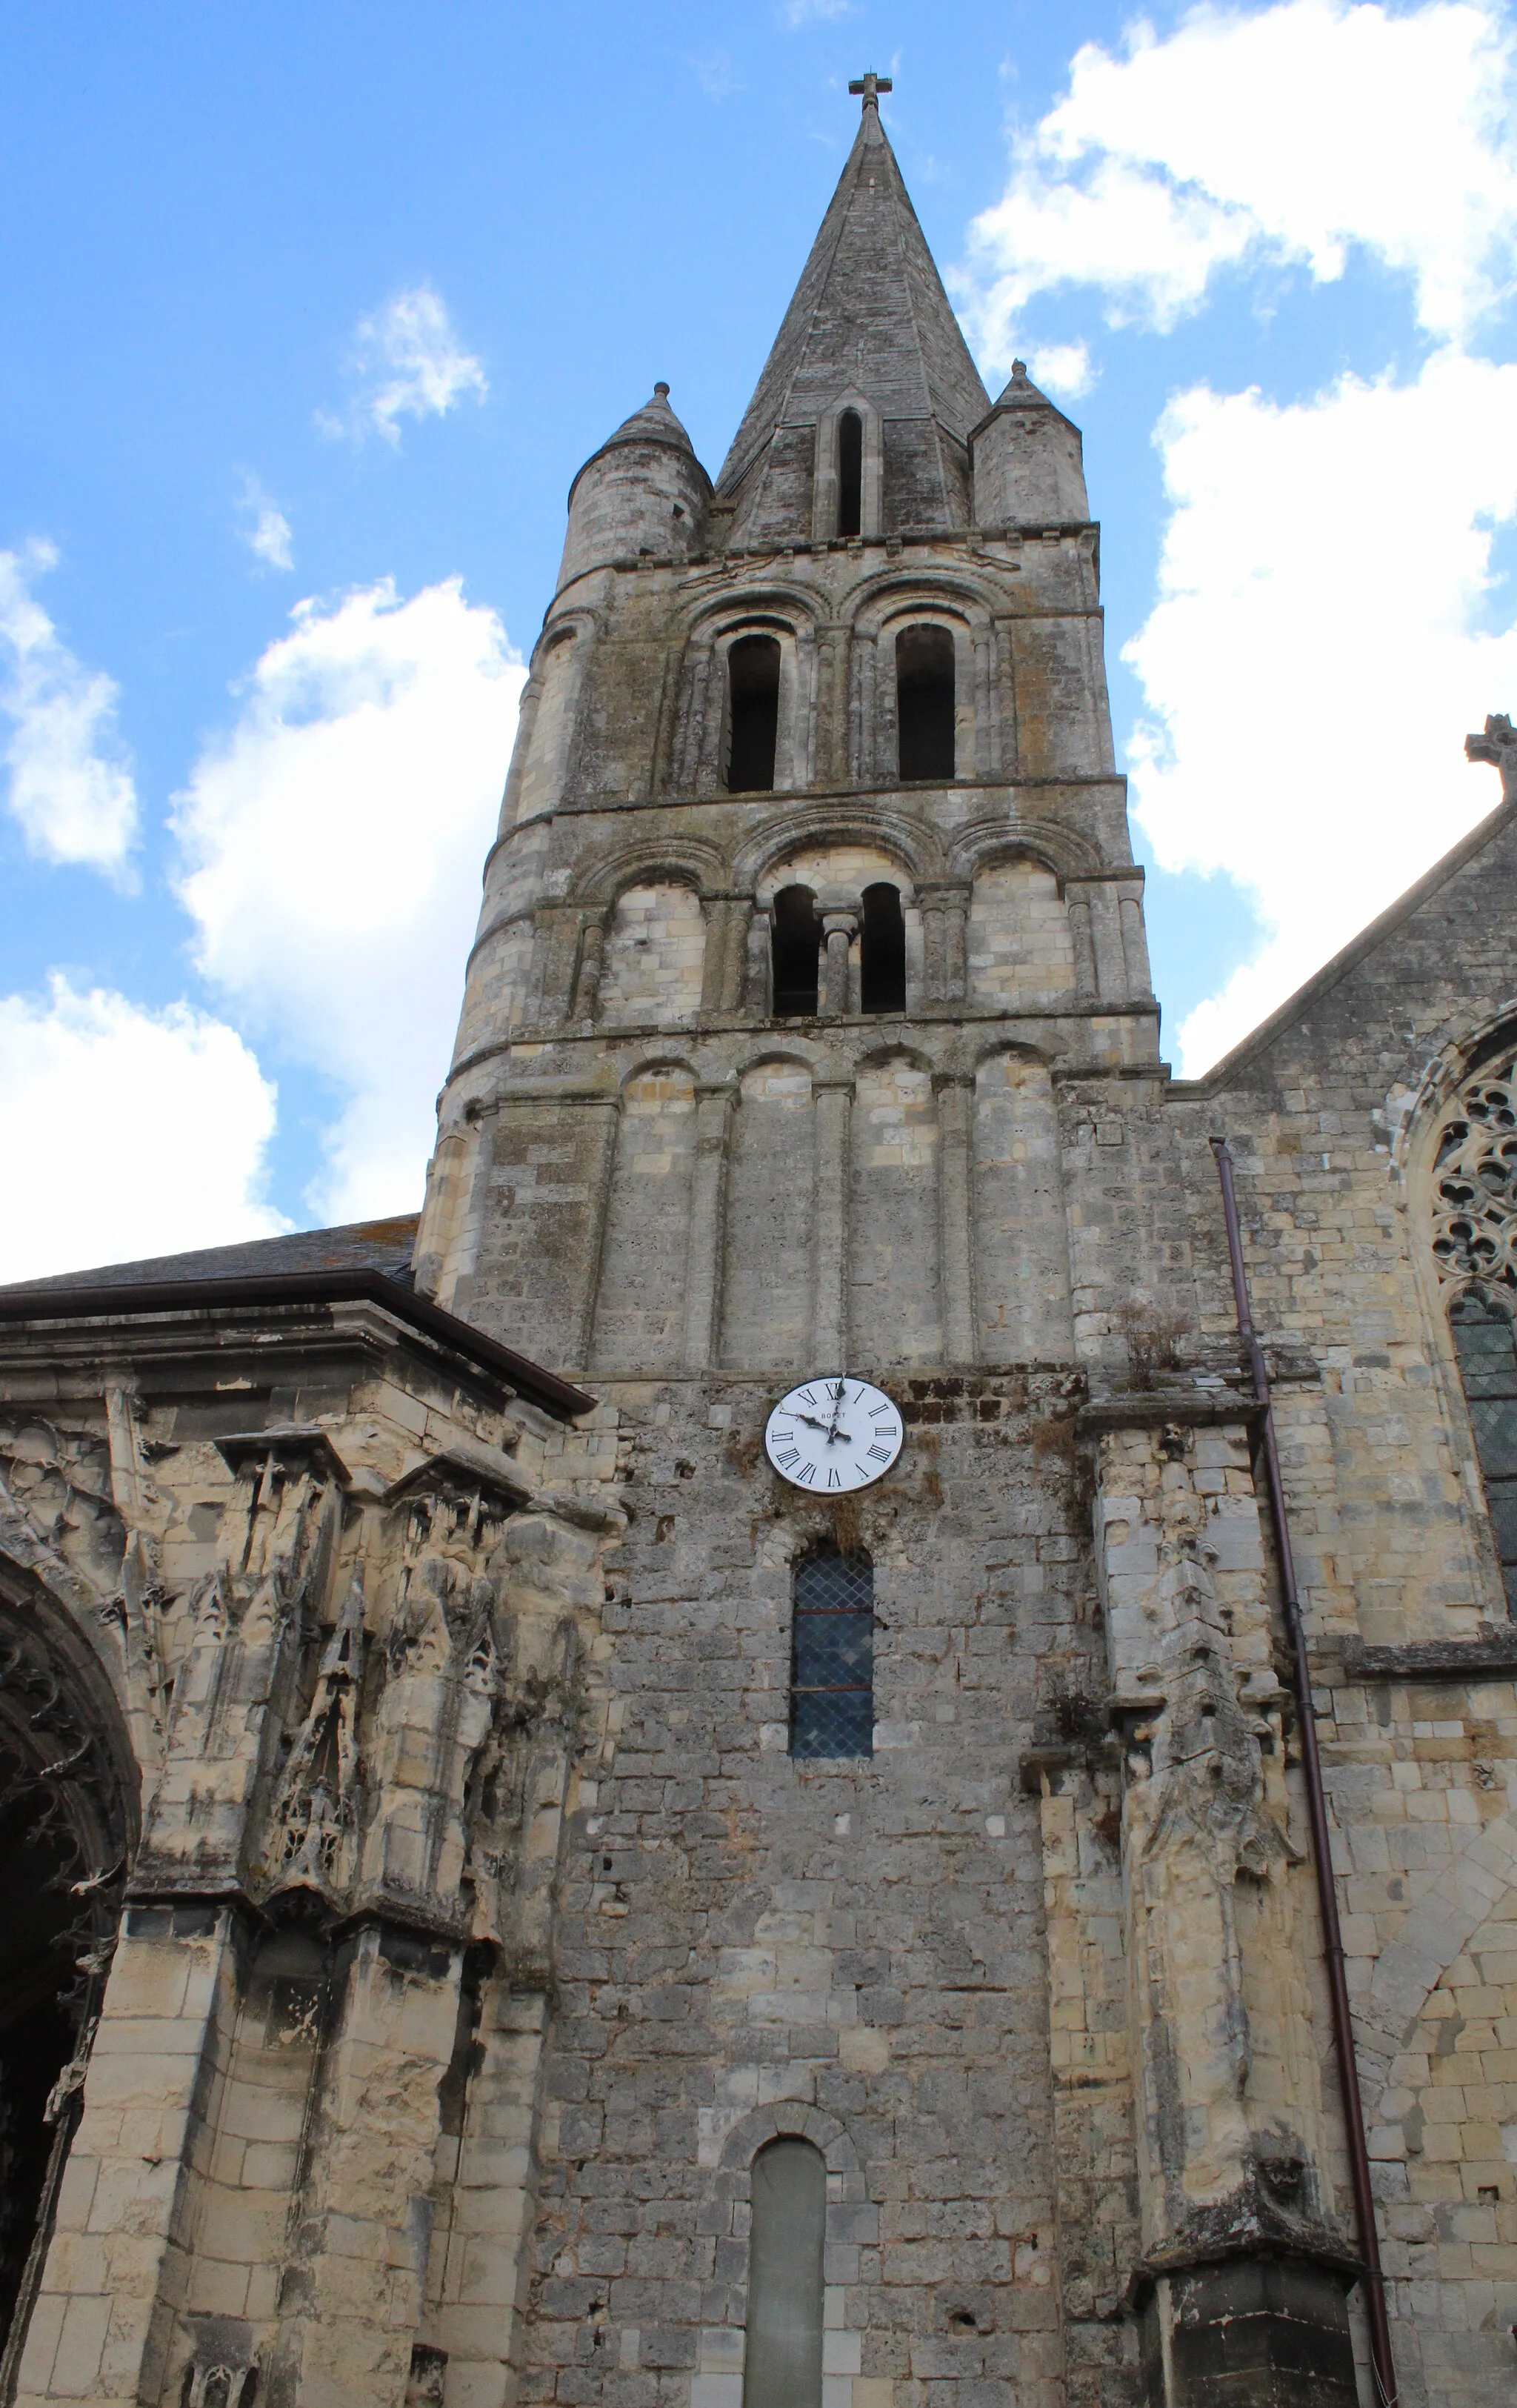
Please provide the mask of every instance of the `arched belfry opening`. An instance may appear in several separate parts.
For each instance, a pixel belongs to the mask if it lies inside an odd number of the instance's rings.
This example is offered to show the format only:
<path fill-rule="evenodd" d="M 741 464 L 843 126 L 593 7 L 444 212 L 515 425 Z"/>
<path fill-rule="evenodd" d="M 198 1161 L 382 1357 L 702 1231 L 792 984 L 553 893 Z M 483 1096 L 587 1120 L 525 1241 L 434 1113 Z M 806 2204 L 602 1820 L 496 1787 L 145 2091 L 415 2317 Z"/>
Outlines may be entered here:
<path fill-rule="evenodd" d="M 777 1017 L 815 1016 L 818 1010 L 819 955 L 822 932 L 813 895 L 808 887 L 793 884 L 776 895 L 773 909 L 773 1009 Z"/>
<path fill-rule="evenodd" d="M 955 676 L 953 638 L 948 628 L 929 624 L 906 628 L 897 636 L 895 648 L 899 775 L 903 781 L 952 778 L 955 774 Z"/>
<path fill-rule="evenodd" d="M 879 882 L 865 888 L 862 898 L 861 973 L 861 1005 L 865 1013 L 902 1013 L 907 1009 L 906 983 L 905 924 L 898 889 L 890 882 Z"/>
<path fill-rule="evenodd" d="M 772 792 L 775 781 L 780 672 L 780 648 L 777 638 L 762 633 L 737 638 L 728 652 L 729 695 L 726 788 L 731 793 Z"/>
<path fill-rule="evenodd" d="M 0 1595 L 0 1862 L 5 1868 L 5 1914 L 0 1919 L 0 2398 L 10 2399 L 80 2101 L 80 2075 L 112 1951 L 136 1819 L 126 1774 L 130 1750 L 107 1683 L 83 1644 L 38 1598 Z"/>
<path fill-rule="evenodd" d="M 838 537 L 854 537 L 862 532 L 863 472 L 863 423 L 859 411 L 850 408 L 841 414 L 837 425 Z"/>

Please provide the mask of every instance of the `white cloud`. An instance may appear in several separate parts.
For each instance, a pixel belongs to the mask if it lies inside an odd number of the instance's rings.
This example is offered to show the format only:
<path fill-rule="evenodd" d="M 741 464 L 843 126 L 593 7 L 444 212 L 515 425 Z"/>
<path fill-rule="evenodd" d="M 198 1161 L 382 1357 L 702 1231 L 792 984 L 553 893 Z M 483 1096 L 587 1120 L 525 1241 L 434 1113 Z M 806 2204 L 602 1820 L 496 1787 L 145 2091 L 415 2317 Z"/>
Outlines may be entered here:
<path fill-rule="evenodd" d="M 1098 373 L 1083 340 L 1064 344 L 1031 345 L 1028 365 L 1032 381 L 1043 390 L 1072 400 L 1080 398 L 1093 388 Z"/>
<path fill-rule="evenodd" d="M 1268 935 L 1260 955 L 1188 1017 L 1179 1036 L 1184 1068 L 1192 1076 L 1228 1048 L 1497 803 L 1495 776 L 1464 763 L 1461 738 L 1491 711 L 1517 706 L 1517 635 L 1509 596 L 1490 633 L 1492 525 L 1517 519 L 1517 370 L 1443 350 L 1410 382 L 1345 378 L 1310 403 L 1282 408 L 1254 391 L 1228 395 L 1195 389 L 1174 401 L 1157 430 L 1173 511 L 1165 538 L 1158 604 L 1124 655 L 1142 681 L 1150 714 L 1130 746 L 1136 813 L 1164 867 L 1225 871 L 1252 891 Z"/>
<path fill-rule="evenodd" d="M 489 387 L 481 362 L 462 349 L 442 298 L 424 283 L 397 294 L 357 328 L 353 365 L 358 389 L 345 415 L 317 412 L 318 424 L 327 435 L 361 437 L 373 430 L 393 445 L 400 443 L 400 420 L 444 416 L 465 396 L 484 400 Z"/>
<path fill-rule="evenodd" d="M 813 22 L 833 22 L 853 12 L 854 0 L 785 0 L 780 13 L 783 21 L 793 30 Z"/>
<path fill-rule="evenodd" d="M 968 269 L 959 283 L 977 338 L 993 363 L 1009 360 L 1018 322 L 1036 294 L 1070 284 L 1098 287 L 1110 322 L 1137 322 L 1163 332 L 1201 304 L 1217 271 L 1243 261 L 1301 264 L 1318 281 L 1339 278 L 1354 245 L 1410 280 L 1420 323 L 1439 339 L 1460 333 L 1511 286 L 1517 246 L 1517 157 L 1511 138 L 1514 45 L 1511 23 L 1497 0 L 1440 0 L 1396 10 L 1342 0 L 1284 0 L 1259 10 L 1196 7 L 1166 40 L 1139 22 L 1122 58 L 1089 43 L 1073 59 L 1068 93 L 1016 147 L 1006 194 L 971 227 Z"/>
<path fill-rule="evenodd" d="M 0 708 L 14 726 L 5 755 L 9 771 L 8 804 L 32 853 L 53 863 L 86 865 L 123 878 L 136 824 L 137 805 L 133 775 L 114 728 L 118 687 L 105 672 L 88 670 L 61 639 L 55 624 L 30 590 L 34 581 L 56 566 L 59 554 L 50 543 L 36 539 L 17 552 L 0 552 Z"/>
<path fill-rule="evenodd" d="M 179 1003 L 155 1013 L 109 990 L 77 991 L 56 972 L 48 996 L 0 996 L 0 1161 L 31 1169 L 0 1182 L 0 1281 L 6 1282 L 273 1234 L 289 1226 L 261 1201 L 265 1149 L 274 1127 L 276 1096 L 252 1054 L 233 1029 Z"/>
<path fill-rule="evenodd" d="M 334 1221 L 416 1206 L 433 1135 L 435 1094 L 451 1045 L 486 848 L 493 838 L 523 676 L 493 610 L 468 606 L 455 579 L 401 602 L 388 580 L 327 607 L 307 600 L 293 611 L 293 633 L 267 648 L 242 690 L 236 725 L 203 753 L 176 806 L 175 825 L 187 865 L 179 895 L 197 924 L 196 960 L 204 974 L 292 1054 L 333 1077 L 349 1098 L 328 1145 L 328 1170 L 310 1196 L 311 1209 Z"/>
<path fill-rule="evenodd" d="M 238 506 L 247 523 L 240 531 L 251 552 L 267 566 L 285 572 L 293 569 L 293 533 L 288 519 L 253 476 L 245 477 Z"/>

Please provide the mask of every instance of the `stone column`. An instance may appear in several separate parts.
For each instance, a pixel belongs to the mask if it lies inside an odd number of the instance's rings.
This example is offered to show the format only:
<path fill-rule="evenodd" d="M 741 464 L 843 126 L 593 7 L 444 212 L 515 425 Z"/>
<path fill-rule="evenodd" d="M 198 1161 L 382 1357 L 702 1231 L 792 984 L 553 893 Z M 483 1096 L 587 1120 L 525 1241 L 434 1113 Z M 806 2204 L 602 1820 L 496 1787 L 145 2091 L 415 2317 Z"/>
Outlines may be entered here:
<path fill-rule="evenodd" d="M 876 765 L 879 758 L 878 714 L 878 644 L 874 631 L 861 628 L 853 630 L 852 648 L 855 667 L 852 684 L 848 772 L 854 782 L 870 786 L 876 780 Z"/>
<path fill-rule="evenodd" d="M 972 1286 L 971 1214 L 969 1147 L 973 1081 L 958 1074 L 937 1074 L 934 1079 L 939 1130 L 939 1253 L 941 1268 L 944 1336 L 949 1362 L 961 1366 L 974 1362 L 977 1354 Z"/>
<path fill-rule="evenodd" d="M 1092 931 L 1091 910 L 1087 889 L 1082 883 L 1066 888 L 1066 903 L 1074 960 L 1077 993 L 1081 996 L 1094 998 L 1098 991 Z"/>
<path fill-rule="evenodd" d="M 1123 892 L 1120 898 L 1120 924 L 1127 993 L 1134 997 L 1146 997 L 1151 991 L 1151 976 L 1141 908 L 1140 892 Z"/>
<path fill-rule="evenodd" d="M 542 694 L 542 681 L 535 676 L 530 678 L 523 691 L 519 708 L 518 726 L 505 786 L 499 822 L 499 832 L 503 835 L 514 824 L 525 767 L 530 754 L 535 725 Z"/>
<path fill-rule="evenodd" d="M 951 1003 L 961 1003 L 966 999 L 967 977 L 966 955 L 966 923 L 969 902 L 968 890 L 961 889 L 944 896 L 944 998 Z"/>
<path fill-rule="evenodd" d="M 923 939 L 925 1002 L 936 1003 L 942 1001 L 945 988 L 944 937 L 944 912 L 941 903 L 935 898 L 922 903 Z"/>
<path fill-rule="evenodd" d="M 851 945 L 858 928 L 857 915 L 850 911 L 826 911 L 823 916 L 824 947 L 819 983 L 819 1016 L 842 1017 L 849 1009 L 849 980 Z"/>
<path fill-rule="evenodd" d="M 685 720 L 677 746 L 675 776 L 680 790 L 693 795 L 697 789 L 704 738 L 712 654 L 709 644 L 695 648 L 691 660 L 689 691 Z"/>
<path fill-rule="evenodd" d="M 995 623 L 996 659 L 995 684 L 995 775 L 1005 778 L 1015 774 L 1018 755 L 1017 721 L 1014 679 L 1013 620 L 1010 616 L 998 616 Z"/>
<path fill-rule="evenodd" d="M 704 666 L 700 724 L 697 737 L 694 791 L 704 796 L 719 790 L 722 777 L 722 744 L 725 716 L 726 655 L 712 651 L 707 654 Z"/>
<path fill-rule="evenodd" d="M 1127 974 L 1123 954 L 1115 885 L 1105 880 L 1092 882 L 1087 890 L 1093 928 L 1096 989 L 1101 997 L 1115 999 L 1125 996 L 1127 989 Z"/>
<path fill-rule="evenodd" d="M 839 1371 L 846 1368 L 847 1320 L 846 1295 L 852 1080 L 844 1079 L 818 1082 L 815 1090 L 816 1144 L 812 1329 L 812 1359 L 820 1370 Z"/>
<path fill-rule="evenodd" d="M 802 620 L 795 636 L 795 689 L 792 728 L 790 784 L 799 791 L 814 781 L 819 714 L 819 651 L 814 628 L 809 620 Z M 823 645 L 820 661 L 822 680 L 826 676 L 827 653 Z"/>
<path fill-rule="evenodd" d="M 723 1211 L 728 1127 L 735 1090 L 730 1082 L 698 1088 L 689 1245 L 686 1272 L 683 1359 L 687 1370 L 704 1370 L 711 1360 L 719 1308 L 724 1214 Z"/>
<path fill-rule="evenodd" d="M 985 780 L 995 775 L 993 696 L 993 634 L 988 624 L 975 627 L 973 636 L 975 726 L 974 774 Z"/>
<path fill-rule="evenodd" d="M 742 1001 L 745 1011 L 766 1018 L 771 1016 L 773 940 L 771 915 L 767 910 L 755 907 L 749 921 L 743 956 L 744 989 Z"/>
<path fill-rule="evenodd" d="M 599 988 L 604 962 L 606 929 L 603 920 L 588 921 L 582 928 L 575 995 L 571 1017 L 593 1023 L 597 1008 Z"/>

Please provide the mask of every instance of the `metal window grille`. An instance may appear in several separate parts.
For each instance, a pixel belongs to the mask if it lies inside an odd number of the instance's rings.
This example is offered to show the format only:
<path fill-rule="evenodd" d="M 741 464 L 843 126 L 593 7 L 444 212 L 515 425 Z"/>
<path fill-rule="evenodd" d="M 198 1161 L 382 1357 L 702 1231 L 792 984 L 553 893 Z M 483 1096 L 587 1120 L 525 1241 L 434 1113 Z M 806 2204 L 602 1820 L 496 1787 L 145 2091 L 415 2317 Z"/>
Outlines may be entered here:
<path fill-rule="evenodd" d="M 1451 1312 L 1451 1323 L 1510 1610 L 1517 1615 L 1517 1332 L 1509 1314 L 1472 1289 L 1458 1299 Z"/>
<path fill-rule="evenodd" d="M 866 1560 L 835 1555 L 812 1556 L 797 1567 L 794 1576 L 791 1699 L 791 1755 L 797 1758 L 871 1756 L 873 1734 L 873 1574 Z"/>

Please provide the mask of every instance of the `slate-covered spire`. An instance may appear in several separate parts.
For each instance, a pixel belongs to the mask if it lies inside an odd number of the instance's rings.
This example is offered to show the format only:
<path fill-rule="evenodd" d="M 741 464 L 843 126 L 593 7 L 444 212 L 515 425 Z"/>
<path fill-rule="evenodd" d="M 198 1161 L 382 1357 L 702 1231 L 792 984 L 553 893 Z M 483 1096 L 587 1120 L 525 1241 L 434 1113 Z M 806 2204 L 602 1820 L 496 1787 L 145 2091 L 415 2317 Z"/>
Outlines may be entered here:
<path fill-rule="evenodd" d="M 737 522 L 749 540 L 781 539 L 810 533 L 810 481 L 818 423 L 846 395 L 859 394 L 878 415 L 884 431 L 883 523 L 889 528 L 954 526 L 967 523 L 966 437 L 989 408 L 987 394 L 948 300 L 880 118 L 871 78 L 866 78 L 859 133 L 761 377 L 718 480 L 718 496 L 737 499 Z"/>

